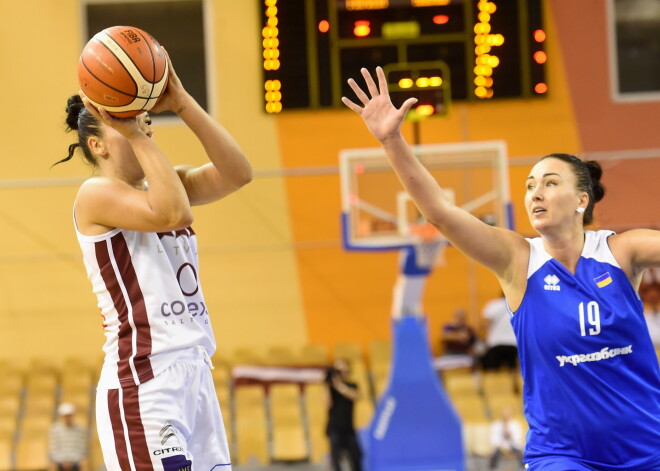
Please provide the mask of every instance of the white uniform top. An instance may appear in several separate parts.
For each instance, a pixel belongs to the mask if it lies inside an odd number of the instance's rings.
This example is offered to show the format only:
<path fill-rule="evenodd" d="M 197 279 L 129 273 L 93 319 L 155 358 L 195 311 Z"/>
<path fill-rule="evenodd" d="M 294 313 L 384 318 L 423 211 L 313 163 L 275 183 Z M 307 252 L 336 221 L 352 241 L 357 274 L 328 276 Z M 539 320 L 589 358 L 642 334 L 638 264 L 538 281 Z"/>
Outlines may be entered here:
<path fill-rule="evenodd" d="M 215 352 L 215 342 L 198 275 L 197 238 L 192 228 L 162 233 L 137 232 L 118 228 L 102 235 L 88 236 L 82 234 L 75 228 L 82 251 L 84 263 L 101 311 L 106 339 L 104 347 L 105 359 L 98 385 L 99 389 L 113 389 L 134 386 L 145 382 L 162 372 L 184 349 L 201 346 L 209 357 Z"/>
<path fill-rule="evenodd" d="M 483 317 L 490 321 L 486 342 L 489 347 L 498 346 L 516 346 L 517 343 L 514 331 L 510 320 L 511 316 L 508 309 L 505 298 L 503 297 L 491 300 L 484 306 L 482 313 Z"/>

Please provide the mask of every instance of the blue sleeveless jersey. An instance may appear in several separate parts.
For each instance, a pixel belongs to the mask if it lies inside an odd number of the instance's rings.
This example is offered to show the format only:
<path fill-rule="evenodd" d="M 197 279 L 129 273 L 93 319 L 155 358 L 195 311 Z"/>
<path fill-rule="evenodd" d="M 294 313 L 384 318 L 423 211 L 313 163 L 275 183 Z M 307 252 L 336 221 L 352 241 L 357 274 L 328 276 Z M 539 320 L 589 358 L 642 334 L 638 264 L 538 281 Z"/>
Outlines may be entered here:
<path fill-rule="evenodd" d="M 531 248 L 526 291 L 521 305 L 511 319 L 517 338 L 524 385 L 525 414 L 529 424 L 525 457 L 532 471 L 536 459 L 552 457 L 573 460 L 598 470 L 660 470 L 660 368 L 643 315 L 643 304 L 609 249 L 607 239 L 613 231 L 586 231 L 584 248 L 574 275 L 546 253 L 541 238 L 529 239 Z"/>

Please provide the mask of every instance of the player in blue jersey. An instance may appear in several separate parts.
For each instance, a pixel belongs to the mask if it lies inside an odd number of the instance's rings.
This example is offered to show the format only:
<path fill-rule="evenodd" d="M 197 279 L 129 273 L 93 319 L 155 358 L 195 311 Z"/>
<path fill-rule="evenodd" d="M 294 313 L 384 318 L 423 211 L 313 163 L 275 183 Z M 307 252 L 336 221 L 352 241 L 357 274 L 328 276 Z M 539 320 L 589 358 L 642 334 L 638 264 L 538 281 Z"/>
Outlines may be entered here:
<path fill-rule="evenodd" d="M 660 231 L 638 229 L 616 234 L 610 231 L 585 231 L 584 226 L 592 222 L 594 206 L 605 194 L 600 181 L 602 170 L 597 162 L 585 162 L 568 154 L 552 154 L 541 159 L 532 169 L 526 181 L 525 207 L 532 225 L 540 237 L 529 240 L 512 231 L 487 225 L 468 212 L 448 202 L 440 186 L 414 155 L 401 134 L 402 121 L 417 99 L 410 98 L 398 109 L 391 104 L 384 72 L 378 67 L 376 83 L 366 69 L 362 69 L 366 91 L 350 78 L 349 84 L 362 105 L 343 97 L 343 103 L 361 116 L 371 133 L 380 141 L 396 173 L 424 216 L 458 249 L 495 273 L 505 294 L 518 343 L 521 368 L 524 380 L 525 415 L 530 426 L 525 451 L 525 463 L 530 471 L 611 471 L 615 470 L 640 471 L 660 470 L 660 369 L 643 315 L 643 307 L 637 292 L 644 269 L 660 266 Z"/>

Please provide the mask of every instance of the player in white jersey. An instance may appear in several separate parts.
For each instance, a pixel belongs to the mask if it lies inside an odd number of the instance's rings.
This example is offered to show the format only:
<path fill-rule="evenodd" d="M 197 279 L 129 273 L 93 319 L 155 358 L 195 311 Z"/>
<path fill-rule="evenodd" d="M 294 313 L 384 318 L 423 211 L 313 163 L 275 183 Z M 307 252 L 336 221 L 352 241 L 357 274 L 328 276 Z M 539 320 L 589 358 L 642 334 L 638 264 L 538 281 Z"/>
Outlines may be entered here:
<path fill-rule="evenodd" d="M 494 272 L 507 299 L 518 344 L 524 383 L 525 412 L 530 428 L 525 453 L 526 466 L 532 471 L 558 470 L 639 471 L 660 470 L 660 370 L 643 317 L 643 308 L 637 292 L 644 269 L 660 266 L 660 231 L 638 229 L 617 234 L 607 231 L 585 231 L 584 226 L 592 221 L 594 205 L 604 196 L 604 188 L 599 182 L 602 172 L 597 162 L 585 162 L 568 154 L 554 154 L 544 157 L 533 167 L 526 181 L 525 207 L 532 225 L 541 237 L 529 240 L 512 231 L 487 225 L 468 212 L 451 204 L 443 195 L 441 187 L 413 154 L 401 134 L 402 121 L 416 99 L 410 98 L 397 110 L 391 103 L 383 70 L 377 68 L 378 85 L 366 69 L 362 69 L 366 92 L 351 78 L 348 83 L 361 103 L 357 104 L 344 97 L 341 101 L 362 117 L 369 130 L 381 143 L 400 180 L 427 220 L 438 228 L 453 246 Z"/>
<path fill-rule="evenodd" d="M 154 112 L 173 111 L 199 139 L 210 161 L 201 167 L 183 166 L 173 167 L 153 141 L 150 119 L 146 113 L 133 118 L 116 119 L 77 95 L 69 97 L 66 120 L 69 130 L 77 130 L 78 140 L 70 146 L 68 156 L 57 163 L 70 160 L 78 147 L 96 174 L 81 185 L 74 204 L 74 222 L 85 265 L 104 320 L 106 356 L 97 391 L 97 425 L 106 467 L 110 471 L 209 471 L 213 469 L 231 470 L 231 465 L 226 436 L 209 366 L 215 346 L 209 315 L 198 276 L 197 237 L 191 227 L 193 217 L 191 206 L 213 202 L 237 190 L 252 179 L 251 167 L 233 137 L 207 114 L 184 89 L 170 62 L 169 82 L 165 93 L 154 108 Z"/>

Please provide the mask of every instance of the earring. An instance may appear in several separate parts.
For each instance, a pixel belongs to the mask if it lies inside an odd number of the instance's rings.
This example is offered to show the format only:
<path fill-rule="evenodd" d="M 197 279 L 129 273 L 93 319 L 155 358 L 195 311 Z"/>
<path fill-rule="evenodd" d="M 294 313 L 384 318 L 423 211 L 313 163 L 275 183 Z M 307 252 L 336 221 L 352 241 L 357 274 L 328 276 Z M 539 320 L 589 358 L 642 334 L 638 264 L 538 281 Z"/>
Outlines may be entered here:
<path fill-rule="evenodd" d="M 577 213 L 582 214 L 585 212 L 585 208 L 583 207 L 577 207 L 576 210 Z"/>

